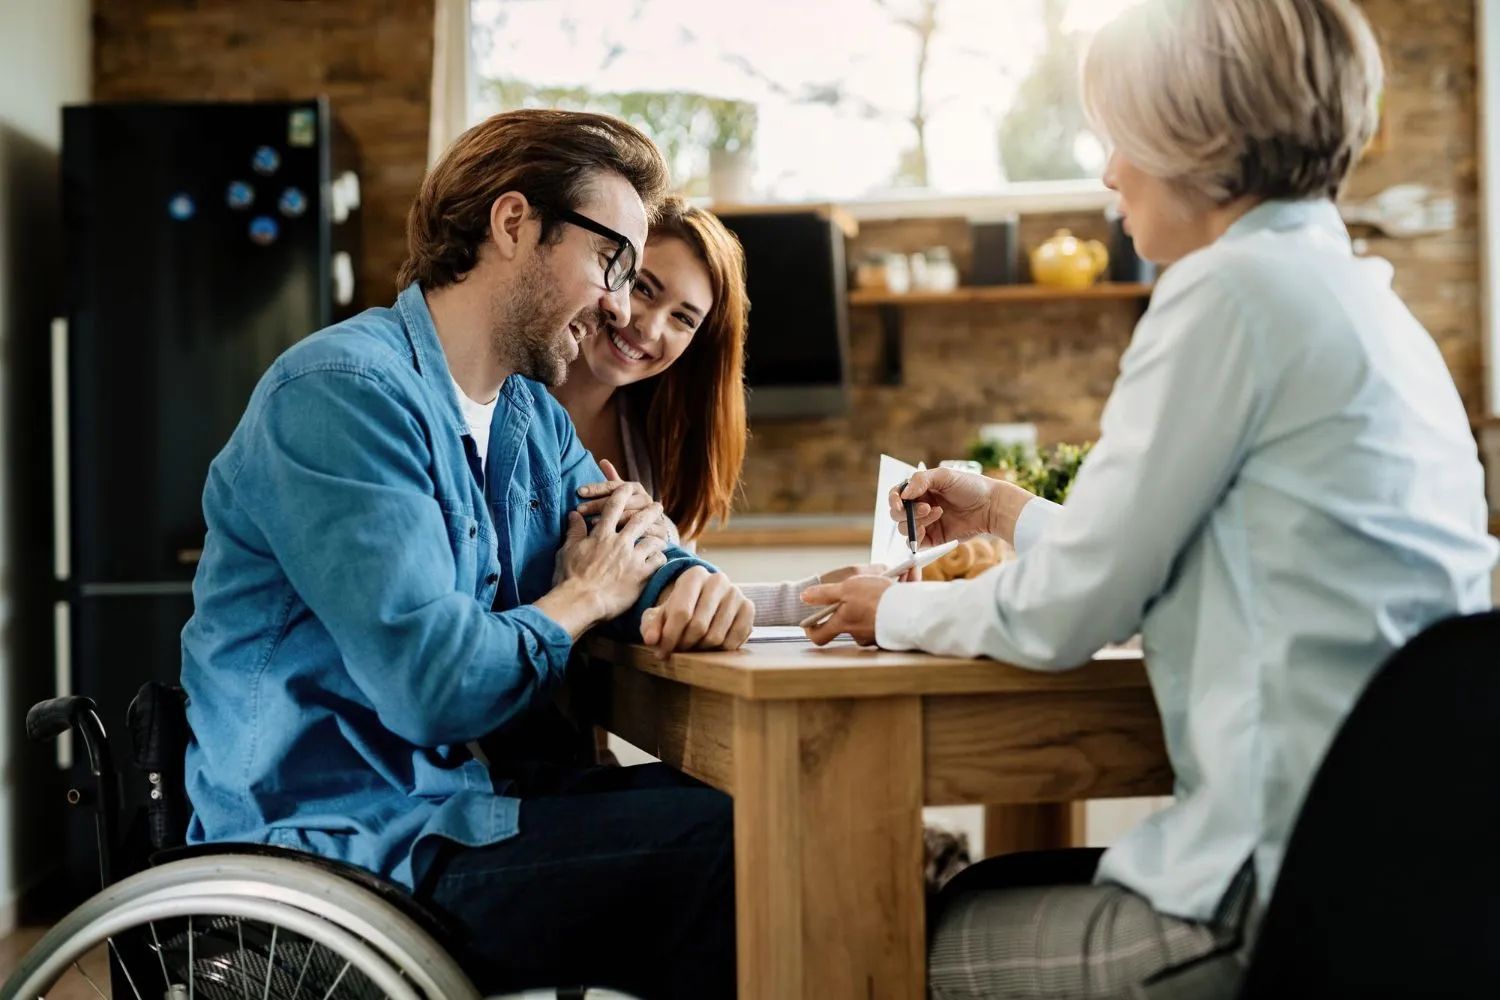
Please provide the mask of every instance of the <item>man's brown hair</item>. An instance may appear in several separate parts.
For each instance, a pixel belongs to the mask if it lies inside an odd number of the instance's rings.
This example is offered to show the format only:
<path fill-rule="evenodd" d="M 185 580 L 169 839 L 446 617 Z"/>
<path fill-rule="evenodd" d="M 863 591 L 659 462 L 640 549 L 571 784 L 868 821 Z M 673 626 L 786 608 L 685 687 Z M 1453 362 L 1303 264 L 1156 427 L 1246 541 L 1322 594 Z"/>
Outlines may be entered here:
<path fill-rule="evenodd" d="M 558 238 L 559 212 L 576 209 L 588 193 L 590 182 L 600 172 L 616 172 L 632 185 L 645 205 L 648 219 L 653 218 L 669 184 L 667 168 L 659 150 L 646 135 L 624 121 L 600 114 L 529 108 L 496 114 L 462 133 L 427 174 L 409 212 L 407 224 L 407 256 L 398 273 L 398 289 L 416 281 L 429 290 L 457 282 L 476 265 L 480 248 L 489 236 L 491 206 L 501 194 L 513 190 L 526 196 L 541 224 L 540 240 L 544 245 Z"/>

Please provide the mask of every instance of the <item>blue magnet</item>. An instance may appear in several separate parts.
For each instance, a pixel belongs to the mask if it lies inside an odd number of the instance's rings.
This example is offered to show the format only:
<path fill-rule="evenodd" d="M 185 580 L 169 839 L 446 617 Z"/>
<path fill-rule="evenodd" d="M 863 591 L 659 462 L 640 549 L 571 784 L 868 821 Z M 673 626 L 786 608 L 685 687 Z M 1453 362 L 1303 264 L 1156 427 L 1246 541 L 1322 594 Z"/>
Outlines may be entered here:
<path fill-rule="evenodd" d="M 253 205 L 255 198 L 255 191 L 248 183 L 237 180 L 229 183 L 226 194 L 226 202 L 231 209 L 238 210 L 243 210 Z"/>
<path fill-rule="evenodd" d="M 262 145 L 255 150 L 252 160 L 252 167 L 258 174 L 267 175 L 275 173 L 279 168 L 281 161 L 279 153 L 270 146 Z"/>
<path fill-rule="evenodd" d="M 270 216 L 258 216 L 251 220 L 249 228 L 249 236 L 252 242 L 261 246 L 267 246 L 274 242 L 279 234 L 279 227 L 276 221 Z"/>
<path fill-rule="evenodd" d="M 168 203 L 169 216 L 176 221 L 186 221 L 192 218 L 195 213 L 195 205 L 193 200 L 187 193 L 178 193 L 171 198 Z"/>
<path fill-rule="evenodd" d="M 282 194 L 279 200 L 278 206 L 281 213 L 288 218 L 297 218 L 304 214 L 308 206 L 308 200 L 301 190 L 295 187 L 289 187 Z"/>

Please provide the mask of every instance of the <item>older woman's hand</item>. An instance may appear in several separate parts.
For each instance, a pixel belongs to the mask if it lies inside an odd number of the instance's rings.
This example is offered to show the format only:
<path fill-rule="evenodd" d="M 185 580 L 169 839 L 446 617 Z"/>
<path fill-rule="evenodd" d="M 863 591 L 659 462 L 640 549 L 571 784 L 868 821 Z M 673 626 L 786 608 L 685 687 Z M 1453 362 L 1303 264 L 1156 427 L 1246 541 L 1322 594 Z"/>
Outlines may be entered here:
<path fill-rule="evenodd" d="M 916 500 L 913 511 L 918 543 L 927 547 L 986 533 L 997 535 L 1008 542 L 1013 541 L 1015 525 L 1022 508 L 1035 496 L 1011 482 L 951 469 L 939 468 L 915 472 L 904 489 L 892 489 L 888 496 L 890 515 L 906 535 L 906 520 L 902 499 Z"/>
<path fill-rule="evenodd" d="M 830 619 L 819 625 L 806 629 L 809 639 L 820 647 L 846 631 L 861 645 L 875 645 L 876 610 L 883 595 L 897 581 L 885 576 L 857 575 L 835 584 L 822 584 L 810 587 L 802 593 L 804 603 L 821 606 L 833 604 L 839 605 Z"/>
<path fill-rule="evenodd" d="M 891 490 L 888 496 L 891 518 L 897 522 L 903 535 L 908 533 L 903 500 L 915 500 L 914 516 L 918 544 L 936 545 L 989 531 L 991 502 L 997 482 L 986 477 L 949 469 L 939 468 L 915 472 L 903 490 L 899 487 Z"/>

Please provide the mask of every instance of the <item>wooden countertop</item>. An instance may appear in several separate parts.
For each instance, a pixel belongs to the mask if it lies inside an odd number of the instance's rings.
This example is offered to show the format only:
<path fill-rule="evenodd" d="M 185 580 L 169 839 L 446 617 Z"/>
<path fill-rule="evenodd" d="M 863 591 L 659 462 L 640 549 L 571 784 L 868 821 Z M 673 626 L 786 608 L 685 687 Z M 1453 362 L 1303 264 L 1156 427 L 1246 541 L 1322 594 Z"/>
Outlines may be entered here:
<path fill-rule="evenodd" d="M 869 515 L 805 515 L 785 514 L 781 515 L 741 515 L 733 517 L 728 524 L 709 528 L 698 540 L 699 546 L 705 550 L 775 546 L 868 546 L 871 532 Z"/>
<path fill-rule="evenodd" d="M 864 515 L 788 515 L 745 515 L 734 517 L 727 525 L 711 527 L 697 540 L 704 550 L 777 546 L 866 546 L 870 537 L 870 520 Z M 1490 534 L 1500 538 L 1500 514 L 1490 519 Z"/>
<path fill-rule="evenodd" d="M 645 647 L 598 637 L 587 640 L 586 651 L 595 658 L 696 687 L 751 700 L 826 697 L 879 697 L 910 694 L 992 694 L 1050 690 L 1075 691 L 1149 687 L 1140 650 L 1115 647 L 1101 651 L 1088 663 L 1074 670 L 1039 672 L 990 660 L 883 651 L 842 642 L 819 648 L 807 642 L 752 642 L 735 652 L 680 652 L 661 662 Z"/>

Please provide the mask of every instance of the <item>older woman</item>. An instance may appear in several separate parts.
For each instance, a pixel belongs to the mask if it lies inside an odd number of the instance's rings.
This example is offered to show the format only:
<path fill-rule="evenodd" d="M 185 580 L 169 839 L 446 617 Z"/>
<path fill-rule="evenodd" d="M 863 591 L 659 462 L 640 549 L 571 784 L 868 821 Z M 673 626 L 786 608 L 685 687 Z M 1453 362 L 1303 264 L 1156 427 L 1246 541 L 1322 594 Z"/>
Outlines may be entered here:
<path fill-rule="evenodd" d="M 1115 148 L 1106 175 L 1144 257 L 1170 263 L 1127 352 L 1102 420 L 1102 434 L 1062 509 L 1006 484 L 942 470 L 918 474 L 909 487 L 927 543 L 987 530 L 1013 539 L 1022 557 L 971 582 L 894 585 L 870 576 L 809 590 L 812 603 L 846 602 L 816 640 L 844 631 L 887 648 L 986 656 L 1047 671 L 1079 664 L 1103 644 L 1140 631 L 1176 777 L 1175 803 L 1128 833 L 1105 854 L 1016 856 L 977 866 L 953 882 L 933 923 L 933 997 L 1126 997 L 1149 977 L 1164 985 L 1187 962 L 1232 996 L 1239 964 L 1193 960 L 1242 951 L 1273 885 L 1302 797 L 1335 731 L 1385 656 L 1436 619 L 1488 608 L 1496 544 L 1487 536 L 1480 467 L 1464 411 L 1436 345 L 1391 290 L 1389 265 L 1355 256 L 1333 201 L 1375 125 L 1382 70 L 1370 27 L 1351 0 L 1146 0 L 1100 32 L 1083 66 L 1086 103 Z M 1189 995 L 1217 995 L 1200 980 Z"/>

